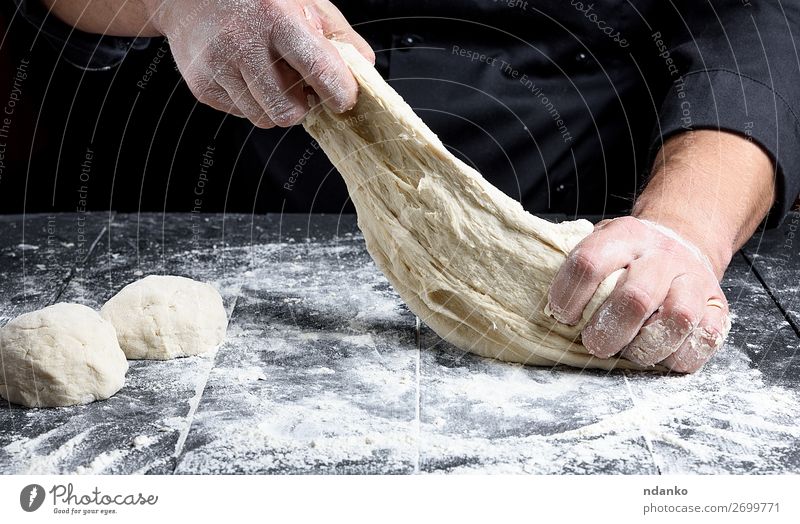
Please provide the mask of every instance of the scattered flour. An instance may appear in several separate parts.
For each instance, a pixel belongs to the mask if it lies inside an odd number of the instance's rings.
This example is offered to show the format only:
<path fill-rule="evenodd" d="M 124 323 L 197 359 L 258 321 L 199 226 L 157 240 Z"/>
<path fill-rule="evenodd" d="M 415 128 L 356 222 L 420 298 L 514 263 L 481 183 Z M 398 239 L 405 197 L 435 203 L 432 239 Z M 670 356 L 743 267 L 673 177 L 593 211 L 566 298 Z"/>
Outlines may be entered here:
<path fill-rule="evenodd" d="M 154 437 L 146 435 L 137 435 L 133 440 L 133 446 L 136 448 L 142 448 L 149 447 L 153 444 L 159 440 Z"/>
<path fill-rule="evenodd" d="M 124 457 L 126 453 L 121 450 L 105 451 L 93 459 L 89 465 L 76 467 L 76 473 L 80 475 L 93 475 L 103 473 L 118 460 Z"/>
<path fill-rule="evenodd" d="M 153 465 L 171 470 L 172 450 L 177 449 L 178 473 L 617 473 L 797 473 L 797 465 L 786 460 L 800 445 L 800 394 L 787 387 L 768 385 L 741 349 L 726 347 L 701 373 L 686 376 L 528 368 L 481 359 L 441 343 L 424 330 L 417 341 L 414 319 L 365 254 L 361 235 L 347 233 L 322 245 L 288 241 L 232 249 L 220 248 L 211 256 L 202 249 L 171 254 L 168 263 L 203 269 L 200 275 L 213 280 L 217 265 L 246 257 L 248 269 L 232 268 L 217 280 L 228 307 L 239 306 L 226 343 L 213 360 L 186 359 L 177 364 L 133 365 L 125 391 L 107 403 L 69 411 L 75 418 L 55 418 L 54 412 L 31 410 L 15 417 L 16 424 L 53 428 L 33 438 L 15 437 L 0 440 L 0 459 L 18 473 L 40 474 L 59 473 L 148 472 Z M 147 435 L 141 426 L 113 428 L 91 423 L 103 419 L 102 409 L 113 409 L 114 403 L 137 410 L 146 402 L 158 408 Z M 88 303 L 101 298 L 89 276 L 72 282 L 67 293 Z M 108 257 L 108 270 L 130 268 L 132 259 Z M 167 456 L 151 457 L 166 442 Z M 107 445 L 104 449 L 91 449 L 98 441 Z M 110 431 L 120 431 L 103 442 Z"/>

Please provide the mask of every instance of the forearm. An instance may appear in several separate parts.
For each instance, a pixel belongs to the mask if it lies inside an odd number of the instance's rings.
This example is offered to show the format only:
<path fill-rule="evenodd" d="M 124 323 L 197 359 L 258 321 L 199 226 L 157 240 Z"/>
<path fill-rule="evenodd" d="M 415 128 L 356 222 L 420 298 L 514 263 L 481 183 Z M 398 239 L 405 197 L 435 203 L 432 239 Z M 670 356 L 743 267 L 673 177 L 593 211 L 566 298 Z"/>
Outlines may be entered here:
<path fill-rule="evenodd" d="M 161 2 L 152 0 L 41 0 L 51 13 L 66 23 L 84 32 L 113 36 L 134 37 L 152 37 L 162 35 L 155 27 L 151 14 L 153 5 Z"/>
<path fill-rule="evenodd" d="M 664 144 L 655 161 L 651 179 L 634 207 L 633 216 L 666 225 L 697 246 L 709 259 L 717 276 L 721 278 L 734 253 L 748 240 L 772 206 L 775 196 L 773 163 L 767 154 L 757 145 L 738 135 L 710 130 L 684 132 L 671 138 Z"/>

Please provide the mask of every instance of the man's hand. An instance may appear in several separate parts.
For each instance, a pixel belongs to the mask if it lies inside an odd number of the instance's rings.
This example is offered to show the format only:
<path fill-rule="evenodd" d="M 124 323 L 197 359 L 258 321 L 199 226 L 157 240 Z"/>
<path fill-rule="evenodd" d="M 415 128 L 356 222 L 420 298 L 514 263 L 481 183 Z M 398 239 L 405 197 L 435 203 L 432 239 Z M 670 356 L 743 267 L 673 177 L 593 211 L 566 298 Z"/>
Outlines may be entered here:
<path fill-rule="evenodd" d="M 659 153 L 650 182 L 635 206 L 633 216 L 603 222 L 573 250 L 555 278 L 549 293 L 549 307 L 556 319 L 570 325 L 577 324 L 586 306 L 602 281 L 614 271 L 626 268 L 615 289 L 582 330 L 582 341 L 589 352 L 603 359 L 618 354 L 645 367 L 659 363 L 677 372 L 695 372 L 720 348 L 730 326 L 727 302 L 718 284 L 732 256 L 752 234 L 769 209 L 774 198 L 772 161 L 760 147 L 737 135 L 713 131 L 695 131 L 681 134 L 669 140 Z"/>
<path fill-rule="evenodd" d="M 328 38 L 351 42 L 369 59 L 374 62 L 374 55 L 368 44 L 353 30 L 336 7 L 326 0 L 254 0 L 199 2 L 195 0 L 143 0 L 151 15 L 154 27 L 168 37 L 175 60 L 189 87 L 198 100 L 216 109 L 247 118 L 258 127 L 289 126 L 300 123 L 309 108 L 305 85 L 310 86 L 323 103 L 339 113 L 355 105 L 358 87 L 351 73 Z"/>
<path fill-rule="evenodd" d="M 205 0 L 42 0 L 52 13 L 68 24 L 87 32 L 120 36 L 167 36 L 178 67 L 192 92 L 202 102 L 217 109 L 246 118 L 259 127 L 290 126 L 300 122 L 309 109 L 306 86 L 310 87 L 321 101 L 337 112 L 343 112 L 355 104 L 357 93 L 356 81 L 328 38 L 351 43 L 374 63 L 374 54 L 367 43 L 355 32 L 335 6 L 326 0 L 239 0 L 235 1 Z"/>
<path fill-rule="evenodd" d="M 630 216 L 600 223 L 593 233 L 577 246 L 557 275 L 550 292 L 550 308 L 557 320 L 570 325 L 577 324 L 596 289 L 607 276 L 621 268 L 627 269 L 616 288 L 582 331 L 582 343 L 595 357 L 606 358 L 621 352 L 622 356 L 646 367 L 660 362 L 676 371 L 686 372 L 698 369 L 720 347 L 728 328 L 728 310 L 724 295 L 708 260 L 698 249 L 663 227 Z"/>

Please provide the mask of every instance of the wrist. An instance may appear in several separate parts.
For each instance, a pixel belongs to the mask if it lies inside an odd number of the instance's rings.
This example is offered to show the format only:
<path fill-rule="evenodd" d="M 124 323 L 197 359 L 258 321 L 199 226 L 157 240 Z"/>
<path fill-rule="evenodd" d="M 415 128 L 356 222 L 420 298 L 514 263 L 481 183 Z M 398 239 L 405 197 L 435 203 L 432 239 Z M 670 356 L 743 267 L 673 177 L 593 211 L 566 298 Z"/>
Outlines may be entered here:
<path fill-rule="evenodd" d="M 666 228 L 698 251 L 700 256 L 707 261 L 713 273 L 721 280 L 735 252 L 731 235 L 726 234 L 724 225 L 712 224 L 703 219 L 693 219 L 655 209 L 639 201 L 632 213 L 634 217 Z"/>
<path fill-rule="evenodd" d="M 696 246 L 709 261 L 715 273 L 720 279 L 736 251 L 748 240 L 770 208 L 774 199 L 773 165 L 771 159 L 759 146 L 736 134 L 712 130 L 696 130 L 677 134 L 666 141 L 656 157 L 649 182 L 634 206 L 633 216 L 665 226 Z"/>

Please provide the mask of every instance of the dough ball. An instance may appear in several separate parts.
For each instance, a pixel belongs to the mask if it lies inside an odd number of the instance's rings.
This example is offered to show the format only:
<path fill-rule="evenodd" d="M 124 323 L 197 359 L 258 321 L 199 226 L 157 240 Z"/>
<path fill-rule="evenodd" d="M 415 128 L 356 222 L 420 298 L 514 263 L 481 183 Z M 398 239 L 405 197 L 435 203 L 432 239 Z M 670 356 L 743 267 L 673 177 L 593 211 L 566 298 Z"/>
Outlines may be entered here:
<path fill-rule="evenodd" d="M 206 353 L 218 347 L 224 340 L 227 327 L 227 316 L 221 296 L 212 285 L 182 277 L 172 276 L 149 276 L 127 286 L 105 304 L 100 314 L 114 325 L 122 349 L 129 359 L 143 359 L 164 360 Z"/>
<path fill-rule="evenodd" d="M 30 407 L 52 407 L 84 404 L 109 398 L 123 387 L 128 363 L 118 343 L 114 327 L 93 310 L 83 305 L 61 303 L 33 312 L 24 314 L 9 322 L 0 332 L 0 396 L 11 402 Z"/>

